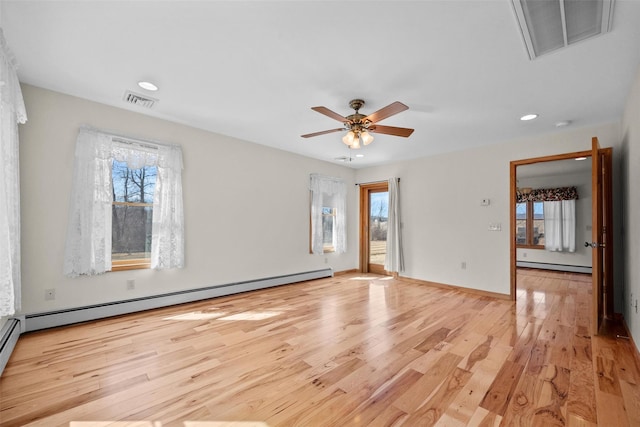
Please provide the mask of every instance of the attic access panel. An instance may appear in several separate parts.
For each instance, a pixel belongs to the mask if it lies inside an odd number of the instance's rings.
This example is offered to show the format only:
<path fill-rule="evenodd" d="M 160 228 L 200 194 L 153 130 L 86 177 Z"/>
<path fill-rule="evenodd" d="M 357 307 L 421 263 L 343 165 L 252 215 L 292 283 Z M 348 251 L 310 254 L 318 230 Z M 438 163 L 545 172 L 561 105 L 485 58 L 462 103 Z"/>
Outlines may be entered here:
<path fill-rule="evenodd" d="M 511 0 L 528 54 L 531 60 L 537 57 L 580 41 L 610 31 L 612 27 L 613 9 L 613 0 Z"/>

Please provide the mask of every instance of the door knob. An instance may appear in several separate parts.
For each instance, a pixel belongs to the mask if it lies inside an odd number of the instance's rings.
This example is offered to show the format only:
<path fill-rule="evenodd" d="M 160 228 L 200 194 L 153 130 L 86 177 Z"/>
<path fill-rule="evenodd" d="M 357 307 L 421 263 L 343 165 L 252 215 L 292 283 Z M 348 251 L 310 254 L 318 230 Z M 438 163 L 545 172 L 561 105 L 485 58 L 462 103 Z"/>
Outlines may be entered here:
<path fill-rule="evenodd" d="M 603 243 L 598 244 L 597 242 L 585 242 L 585 247 L 589 247 L 594 248 L 600 247 L 604 248 L 605 246 L 605 244 Z"/>

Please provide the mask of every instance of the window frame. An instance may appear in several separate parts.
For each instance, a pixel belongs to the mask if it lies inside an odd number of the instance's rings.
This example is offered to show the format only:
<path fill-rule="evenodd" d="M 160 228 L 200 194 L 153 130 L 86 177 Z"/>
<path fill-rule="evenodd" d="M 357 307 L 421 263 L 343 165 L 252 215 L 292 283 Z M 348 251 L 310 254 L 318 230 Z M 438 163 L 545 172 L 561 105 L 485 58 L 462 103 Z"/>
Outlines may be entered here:
<path fill-rule="evenodd" d="M 329 217 L 333 217 L 332 226 L 332 242 L 329 246 L 323 242 L 323 253 L 335 253 L 335 247 L 333 244 L 334 239 L 335 241 L 337 208 L 330 206 L 323 206 L 323 211 L 322 215 L 323 221 L 323 232 L 324 230 L 324 218 Z M 327 214 L 323 213 L 325 208 L 331 209 L 331 213 Z"/>
<path fill-rule="evenodd" d="M 517 202 L 516 200 L 516 205 L 524 203 L 526 206 L 526 212 L 525 235 L 525 244 L 518 243 L 517 237 L 518 229 L 515 230 L 516 238 L 516 248 L 539 249 L 544 249 L 546 246 L 538 244 L 537 245 L 533 243 L 534 227 L 534 200 L 528 200 L 524 202 Z M 516 222 L 517 225 L 517 219 Z"/>
<path fill-rule="evenodd" d="M 151 256 L 143 258 L 136 258 L 121 260 L 111 260 L 111 271 L 123 271 L 143 269 L 151 269 Z M 140 207 L 150 207 L 153 213 L 153 202 L 125 202 L 112 200 L 111 206 Z M 154 186 L 154 192 L 155 190 L 155 184 Z M 112 229 L 113 231 L 113 224 Z"/>

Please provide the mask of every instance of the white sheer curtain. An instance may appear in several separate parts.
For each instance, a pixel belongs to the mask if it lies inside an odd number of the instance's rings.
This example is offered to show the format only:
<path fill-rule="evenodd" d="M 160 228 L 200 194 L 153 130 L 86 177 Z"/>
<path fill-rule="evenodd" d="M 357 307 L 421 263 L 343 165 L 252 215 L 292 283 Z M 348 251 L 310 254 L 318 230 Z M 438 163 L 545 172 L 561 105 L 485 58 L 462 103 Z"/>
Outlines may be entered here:
<path fill-rule="evenodd" d="M 404 271 L 404 262 L 401 229 L 400 199 L 399 186 L 399 181 L 396 177 L 389 179 L 388 183 L 389 203 L 389 207 L 387 229 L 387 250 L 384 267 L 386 271 L 393 272 L 400 272 Z"/>
<path fill-rule="evenodd" d="M 562 200 L 560 201 L 544 201 L 543 205 L 544 213 L 544 217 L 545 249 L 549 251 L 566 252 L 575 252 L 575 228 L 576 224 L 575 213 L 575 200 Z"/>
<path fill-rule="evenodd" d="M 20 241 L 19 145 L 18 123 L 25 123 L 27 119 L 25 107 L 16 71 L 16 64 L 0 28 L 0 208 L 0 317 L 12 315 L 21 308 Z"/>
<path fill-rule="evenodd" d="M 151 267 L 156 269 L 181 268 L 184 264 L 183 216 L 181 171 L 182 167 L 182 155 L 180 147 L 151 144 L 132 144 L 110 134 L 84 127 L 80 131 L 77 139 L 64 264 L 64 274 L 71 276 L 100 274 L 111 270 L 112 218 L 112 165 L 114 159 L 126 163 L 129 168 L 136 169 L 146 166 L 157 166 L 157 174 L 153 210 Z"/>
<path fill-rule="evenodd" d="M 158 269 L 182 268 L 184 264 L 184 223 L 181 173 L 183 166 L 181 149 L 177 146 L 158 146 L 158 152 L 157 177 L 153 205 L 152 240 L 151 253 L 151 268 Z"/>
<path fill-rule="evenodd" d="M 347 191 L 345 183 L 342 179 L 315 174 L 311 174 L 310 179 L 309 188 L 311 192 L 311 241 L 312 253 L 317 254 L 323 254 L 323 235 L 322 208 L 329 202 L 336 211 L 333 240 L 334 248 L 336 253 L 342 253 L 346 252 L 346 197 Z"/>
<path fill-rule="evenodd" d="M 112 194 L 111 176 L 113 157 L 113 141 L 111 136 L 89 129 L 81 128 L 76 143 L 73 175 L 64 261 L 64 274 L 70 276 L 101 274 L 111 269 L 111 246 Z"/>

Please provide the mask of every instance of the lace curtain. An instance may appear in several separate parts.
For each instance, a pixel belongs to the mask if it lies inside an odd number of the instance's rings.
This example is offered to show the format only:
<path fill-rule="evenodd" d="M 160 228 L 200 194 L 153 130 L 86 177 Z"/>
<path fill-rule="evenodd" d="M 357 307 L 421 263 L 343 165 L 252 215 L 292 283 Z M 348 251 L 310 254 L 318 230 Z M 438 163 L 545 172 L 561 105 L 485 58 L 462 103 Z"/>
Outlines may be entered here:
<path fill-rule="evenodd" d="M 153 204 L 152 242 L 151 251 L 151 268 L 158 269 L 182 268 L 184 264 L 184 225 L 182 189 L 182 182 L 181 175 L 183 166 L 181 149 L 177 146 L 158 146 L 157 178 Z"/>
<path fill-rule="evenodd" d="M 18 123 L 25 123 L 27 119 L 25 107 L 16 71 L 16 64 L 0 28 L 0 182 L 0 317 L 12 315 L 21 308 L 20 241 L 20 204 L 19 181 L 19 148 Z"/>
<path fill-rule="evenodd" d="M 184 264 L 183 222 L 181 173 L 182 169 L 182 154 L 179 146 L 130 143 L 108 133 L 82 127 L 77 138 L 64 265 L 64 274 L 71 276 L 100 274 L 111 270 L 112 174 L 113 159 L 126 163 L 129 168 L 136 169 L 146 166 L 157 166 L 157 176 L 153 207 L 151 267 L 156 269 L 181 268 Z"/>
<path fill-rule="evenodd" d="M 575 208 L 575 199 L 570 200 L 550 201 L 543 201 L 544 217 L 545 249 L 549 251 L 560 252 L 575 252 L 576 248 L 575 243 L 575 231 L 576 227 Z"/>
<path fill-rule="evenodd" d="M 401 229 L 400 201 L 399 186 L 399 178 L 392 178 L 388 180 L 389 207 L 387 229 L 387 253 L 385 259 L 384 270 L 391 272 L 400 272 L 404 271 L 404 262 Z"/>
<path fill-rule="evenodd" d="M 345 183 L 342 179 L 315 174 L 311 174 L 309 188 L 312 194 L 311 213 L 311 241 L 312 253 L 317 254 L 324 254 L 323 245 L 322 208 L 330 201 L 332 207 L 336 209 L 335 221 L 333 239 L 333 245 L 336 253 L 342 253 L 346 252 L 346 197 L 347 191 Z"/>

